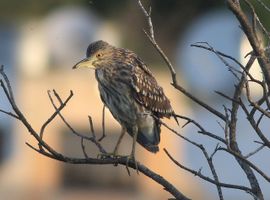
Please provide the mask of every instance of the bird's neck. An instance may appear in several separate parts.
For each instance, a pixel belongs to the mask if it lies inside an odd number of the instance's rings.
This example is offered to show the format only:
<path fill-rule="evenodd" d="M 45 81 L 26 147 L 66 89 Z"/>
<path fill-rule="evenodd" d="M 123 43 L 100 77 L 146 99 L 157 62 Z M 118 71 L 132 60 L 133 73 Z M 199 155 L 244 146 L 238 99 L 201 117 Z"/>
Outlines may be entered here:
<path fill-rule="evenodd" d="M 105 84 L 110 84 L 108 83 L 110 79 L 111 81 L 111 78 L 112 74 L 110 69 L 105 67 L 101 67 L 103 68 L 99 68 L 95 70 L 95 74 L 96 78 L 98 81 L 99 82 Z"/>

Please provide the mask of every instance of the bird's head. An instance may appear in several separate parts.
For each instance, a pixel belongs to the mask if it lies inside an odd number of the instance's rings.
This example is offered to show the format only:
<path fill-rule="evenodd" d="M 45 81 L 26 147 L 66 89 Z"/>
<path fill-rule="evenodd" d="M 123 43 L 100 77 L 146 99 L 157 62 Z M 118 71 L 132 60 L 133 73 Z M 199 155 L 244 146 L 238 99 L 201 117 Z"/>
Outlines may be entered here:
<path fill-rule="evenodd" d="M 100 40 L 90 44 L 87 49 L 86 56 L 86 58 L 80 61 L 72 67 L 74 68 L 72 69 L 83 68 L 81 67 L 87 68 L 96 69 L 100 67 L 102 63 L 107 62 L 108 62 L 111 57 L 112 51 L 114 47 L 108 44 L 108 43 L 101 40 Z"/>

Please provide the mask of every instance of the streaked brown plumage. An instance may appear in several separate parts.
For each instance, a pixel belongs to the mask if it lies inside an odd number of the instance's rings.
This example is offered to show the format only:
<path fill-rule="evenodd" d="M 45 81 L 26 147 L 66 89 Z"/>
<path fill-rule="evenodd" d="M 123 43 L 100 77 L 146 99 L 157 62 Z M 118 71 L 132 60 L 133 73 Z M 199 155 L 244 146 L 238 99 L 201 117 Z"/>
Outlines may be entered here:
<path fill-rule="evenodd" d="M 124 132 L 127 131 L 133 138 L 133 143 L 131 156 L 134 158 L 135 148 L 136 141 L 149 151 L 154 152 L 158 151 L 158 145 L 160 141 L 160 122 L 155 118 L 160 118 L 165 117 L 170 118 L 174 113 L 168 99 L 165 95 L 162 88 L 158 84 L 153 75 L 141 59 L 133 52 L 129 50 L 115 47 L 103 41 L 97 41 L 90 44 L 87 50 L 86 58 L 75 65 L 74 68 L 83 67 L 94 68 L 100 94 L 102 100 L 105 105 L 110 111 L 114 117 L 121 125 L 123 130 L 114 152 L 116 153 Z"/>

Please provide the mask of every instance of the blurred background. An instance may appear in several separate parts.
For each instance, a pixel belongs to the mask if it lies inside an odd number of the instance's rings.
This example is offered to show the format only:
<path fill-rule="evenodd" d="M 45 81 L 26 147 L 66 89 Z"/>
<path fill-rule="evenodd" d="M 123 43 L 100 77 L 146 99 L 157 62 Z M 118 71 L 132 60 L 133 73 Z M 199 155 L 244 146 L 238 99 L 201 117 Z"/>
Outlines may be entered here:
<path fill-rule="evenodd" d="M 24 0 L 0 0 L 0 64 L 4 65 L 15 92 L 17 103 L 35 129 L 39 130 L 41 126 L 54 111 L 47 95 L 47 90 L 55 89 L 65 98 L 72 89 L 75 95 L 63 112 L 74 128 L 85 134 L 89 134 L 88 115 L 93 117 L 96 134 L 101 134 L 102 105 L 99 96 L 93 71 L 81 70 L 71 71 L 72 66 L 84 57 L 88 43 L 101 39 L 120 47 L 128 48 L 134 51 L 147 63 L 170 98 L 176 113 L 188 116 L 196 120 L 211 132 L 223 137 L 223 131 L 217 118 L 208 113 L 174 90 L 170 85 L 170 75 L 163 61 L 151 45 L 143 33 L 142 28 L 147 29 L 145 19 L 135 1 L 127 0 L 48 0 L 44 1 Z M 42 156 L 27 147 L 25 143 L 37 144 L 22 125 L 0 112 L 0 199 L 19 200 L 45 200 L 94 199 L 98 200 L 115 199 L 167 199 L 171 196 L 158 185 L 142 175 L 137 176 L 134 171 L 129 178 L 124 167 L 76 165 L 61 163 Z M 236 81 L 232 75 L 217 57 L 206 51 L 189 46 L 197 42 L 207 42 L 215 48 L 234 57 L 243 63 L 248 62 L 243 58 L 251 49 L 238 24 L 234 17 L 227 9 L 223 1 L 203 0 L 157 0 L 143 2 L 146 7 L 152 6 L 152 18 L 157 41 L 177 68 L 179 82 L 191 92 L 222 112 L 223 106 L 230 104 L 213 92 L 219 90 L 231 96 Z M 137 159 L 166 178 L 191 199 L 217 199 L 216 187 L 199 179 L 177 167 L 167 158 L 162 150 L 165 146 L 179 162 L 196 170 L 202 169 L 202 173 L 212 177 L 201 152 L 163 128 L 161 137 L 160 152 L 154 155 L 139 147 Z M 45 131 L 45 140 L 60 152 L 73 157 L 83 157 L 80 145 L 80 139 L 72 135 L 60 120 L 56 119 Z M 233 158 L 220 152 L 213 160 L 221 182 L 248 185 L 246 178 Z M 257 147 L 253 142 L 257 139 L 245 119 L 244 114 L 240 112 L 238 125 L 240 147 L 245 155 Z M 217 143 L 205 137 L 198 135 L 193 127 L 178 128 L 173 120 L 164 121 L 186 136 L 204 145 L 211 155 Z M 106 129 L 109 134 L 102 142 L 108 151 L 112 151 L 121 129 L 107 110 L 106 115 Z M 262 151 L 250 159 L 269 174 L 270 170 L 266 152 Z M 223 189 L 225 199 L 252 199 L 249 195 L 235 190 Z M 259 17 L 269 31 L 270 25 L 269 14 L 259 4 L 255 4 Z M 131 148 L 131 138 L 126 136 L 120 151 L 123 155 L 129 153 Z M 266 199 L 270 199 L 269 185 L 258 176 Z M 1 90 L 0 108 L 7 110 L 11 109 Z M 86 151 L 92 156 L 97 155 L 97 149 L 88 143 Z M 255 64 L 252 68 L 255 77 L 261 78 L 260 70 Z M 261 94 L 260 90 L 254 86 L 255 96 Z M 264 129 L 269 131 L 269 123 L 263 122 Z"/>

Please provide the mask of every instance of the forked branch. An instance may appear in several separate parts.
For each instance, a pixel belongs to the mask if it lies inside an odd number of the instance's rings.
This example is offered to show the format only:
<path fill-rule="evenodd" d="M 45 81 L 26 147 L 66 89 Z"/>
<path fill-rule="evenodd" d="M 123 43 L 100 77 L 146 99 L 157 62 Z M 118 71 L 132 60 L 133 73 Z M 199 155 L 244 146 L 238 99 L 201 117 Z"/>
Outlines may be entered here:
<path fill-rule="evenodd" d="M 89 121 L 91 136 L 86 136 L 80 133 L 73 128 L 61 113 L 61 110 L 65 108 L 73 95 L 72 90 L 68 96 L 64 101 L 60 96 L 54 89 L 53 93 L 60 106 L 57 106 L 52 95 L 51 96 L 51 91 L 48 91 L 48 95 L 50 100 L 52 104 L 55 109 L 55 111 L 44 123 L 41 127 L 40 131 L 36 131 L 25 117 L 17 105 L 15 100 L 10 82 L 7 76 L 4 71 L 4 67 L 2 65 L 0 69 L 0 74 L 2 78 L 0 78 L 1 86 L 7 99 L 12 107 L 13 111 L 12 112 L 1 110 L 0 111 L 1 112 L 15 118 L 23 124 L 27 128 L 29 132 L 36 140 L 38 147 L 36 147 L 26 142 L 26 145 L 37 152 L 52 159 L 67 163 L 78 164 L 106 165 L 115 165 L 113 166 L 121 165 L 125 166 L 128 165 L 128 167 L 135 169 L 153 180 L 159 184 L 168 192 L 175 198 L 181 200 L 190 200 L 169 182 L 161 176 L 153 171 L 142 164 L 136 161 L 131 160 L 127 157 L 111 158 L 112 157 L 95 158 L 98 156 L 91 157 L 87 154 L 84 141 L 88 141 L 97 147 L 100 153 L 107 153 L 105 149 L 99 142 L 96 138 L 93 125 L 92 119 L 89 115 Z M 65 125 L 68 127 L 72 134 L 77 135 L 81 142 L 81 147 L 83 152 L 84 158 L 76 158 L 67 156 L 57 151 L 44 140 L 43 135 L 45 130 L 52 122 L 57 116 L 59 116 Z"/>

